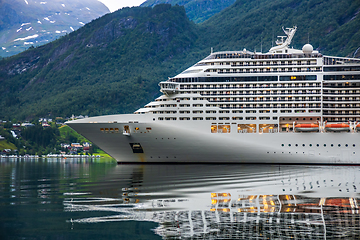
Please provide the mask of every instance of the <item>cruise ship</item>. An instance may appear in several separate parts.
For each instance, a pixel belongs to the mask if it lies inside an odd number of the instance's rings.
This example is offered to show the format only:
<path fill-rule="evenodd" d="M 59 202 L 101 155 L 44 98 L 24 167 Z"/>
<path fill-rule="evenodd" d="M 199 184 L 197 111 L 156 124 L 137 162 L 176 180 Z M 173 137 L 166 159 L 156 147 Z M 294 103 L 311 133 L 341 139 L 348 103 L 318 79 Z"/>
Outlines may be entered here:
<path fill-rule="evenodd" d="M 313 49 L 310 44 L 305 44 L 301 50 L 289 47 L 297 29 L 296 27 L 283 29 L 285 36 L 279 36 L 275 46 L 270 49 L 268 53 L 252 52 L 245 49 L 238 51 L 213 52 L 207 57 L 176 76 L 159 83 L 162 95 L 134 113 L 94 117 L 66 122 L 69 126 L 105 151 L 120 163 L 126 162 L 139 163 L 173 162 L 262 163 L 327 164 L 360 164 L 360 75 L 360 59 L 326 56 Z"/>

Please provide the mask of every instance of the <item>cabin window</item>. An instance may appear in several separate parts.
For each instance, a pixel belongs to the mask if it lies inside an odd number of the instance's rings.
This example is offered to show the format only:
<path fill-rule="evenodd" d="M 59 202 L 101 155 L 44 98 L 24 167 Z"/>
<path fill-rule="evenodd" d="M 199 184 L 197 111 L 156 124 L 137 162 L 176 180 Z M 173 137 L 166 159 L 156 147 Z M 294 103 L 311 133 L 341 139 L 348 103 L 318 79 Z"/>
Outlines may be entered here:
<path fill-rule="evenodd" d="M 217 133 L 217 125 L 211 125 L 211 133 Z"/>
<path fill-rule="evenodd" d="M 232 120 L 243 120 L 243 117 L 232 117 Z"/>
<path fill-rule="evenodd" d="M 123 128 L 123 133 L 130 133 L 130 129 L 128 125 L 125 125 Z"/>
<path fill-rule="evenodd" d="M 273 133 L 278 132 L 278 129 L 276 124 L 259 124 L 259 132 L 262 133 Z"/>
<path fill-rule="evenodd" d="M 203 120 L 203 117 L 193 117 L 193 120 Z"/>
<path fill-rule="evenodd" d="M 218 132 L 221 133 L 230 133 L 230 125 L 218 125 Z"/>
<path fill-rule="evenodd" d="M 256 124 L 238 124 L 238 130 L 237 128 L 238 133 L 256 133 Z"/>
<path fill-rule="evenodd" d="M 247 117 L 244 119 L 249 120 L 256 120 L 256 117 L 254 116 L 252 117 Z"/>

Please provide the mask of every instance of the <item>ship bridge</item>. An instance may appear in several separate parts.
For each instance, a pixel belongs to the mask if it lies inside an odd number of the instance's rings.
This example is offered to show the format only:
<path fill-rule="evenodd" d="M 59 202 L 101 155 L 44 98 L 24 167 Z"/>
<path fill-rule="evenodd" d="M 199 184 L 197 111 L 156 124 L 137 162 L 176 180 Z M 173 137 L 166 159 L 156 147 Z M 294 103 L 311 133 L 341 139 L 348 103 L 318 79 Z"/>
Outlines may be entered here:
<path fill-rule="evenodd" d="M 178 92 L 180 88 L 179 85 L 179 84 L 171 82 L 160 82 L 159 85 L 161 89 L 159 90 L 163 93 L 167 95 L 172 94 L 174 94 Z"/>

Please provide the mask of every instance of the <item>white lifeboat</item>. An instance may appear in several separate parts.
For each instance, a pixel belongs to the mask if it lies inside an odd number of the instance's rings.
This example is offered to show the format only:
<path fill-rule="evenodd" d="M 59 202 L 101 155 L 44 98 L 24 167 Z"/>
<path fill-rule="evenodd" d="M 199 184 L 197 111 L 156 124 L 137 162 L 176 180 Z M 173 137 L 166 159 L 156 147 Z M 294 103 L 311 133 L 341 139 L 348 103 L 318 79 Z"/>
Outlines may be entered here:
<path fill-rule="evenodd" d="M 357 132 L 360 132 L 360 124 L 357 124 L 355 128 Z"/>
<path fill-rule="evenodd" d="M 300 132 L 318 132 L 319 130 L 319 125 L 311 123 L 312 124 L 299 124 L 295 125 L 295 131 Z"/>
<path fill-rule="evenodd" d="M 334 123 L 330 124 L 326 124 L 325 126 L 325 130 L 328 131 L 337 132 L 350 131 L 350 126 L 348 124 L 344 123 Z"/>

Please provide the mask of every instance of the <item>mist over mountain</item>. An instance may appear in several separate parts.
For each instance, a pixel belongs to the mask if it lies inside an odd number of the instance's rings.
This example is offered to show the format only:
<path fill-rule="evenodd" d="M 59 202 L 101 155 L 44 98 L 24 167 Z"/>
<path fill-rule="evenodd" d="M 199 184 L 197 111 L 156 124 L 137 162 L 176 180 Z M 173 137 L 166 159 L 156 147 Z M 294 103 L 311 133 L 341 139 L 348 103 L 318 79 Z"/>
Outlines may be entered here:
<path fill-rule="evenodd" d="M 220 12 L 234 3 L 237 0 L 147 0 L 140 6 L 147 7 L 152 7 L 158 4 L 165 3 L 173 5 L 177 5 L 184 6 L 187 14 L 190 20 L 194 21 L 195 23 L 199 23 L 204 21 L 208 19 L 215 14 Z"/>
<path fill-rule="evenodd" d="M 38 46 L 52 41 L 61 36 L 71 32 L 81 27 L 92 20 L 109 13 L 109 9 L 102 3 L 97 0 L 44 0 L 0 0 L 0 56 L 10 56 L 23 51 L 31 46 Z"/>
<path fill-rule="evenodd" d="M 283 35 L 281 27 L 291 27 L 296 25 L 298 29 L 291 45 L 299 49 L 310 40 L 315 49 L 326 55 L 343 56 L 353 56 L 360 53 L 360 2 L 348 0 L 339 1 L 335 0 L 322 1 L 318 0 L 280 0 L 276 1 L 262 0 L 239 0 L 234 4 L 200 24 L 196 24 L 188 19 L 184 7 L 161 4 L 154 7 L 143 7 L 125 8 L 104 16 L 89 23 L 77 30 L 45 45 L 34 48 L 0 61 L 0 83 L 2 87 L 0 103 L 0 119 L 9 118 L 28 119 L 47 116 L 96 115 L 123 113 L 130 113 L 147 103 L 160 94 L 158 83 L 174 76 L 208 55 L 212 46 L 215 51 L 246 49 L 267 52 L 271 47 L 277 35 Z"/>

